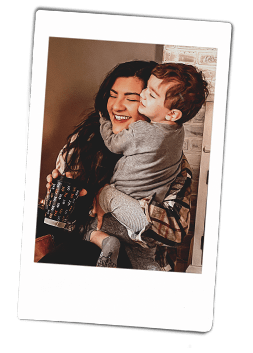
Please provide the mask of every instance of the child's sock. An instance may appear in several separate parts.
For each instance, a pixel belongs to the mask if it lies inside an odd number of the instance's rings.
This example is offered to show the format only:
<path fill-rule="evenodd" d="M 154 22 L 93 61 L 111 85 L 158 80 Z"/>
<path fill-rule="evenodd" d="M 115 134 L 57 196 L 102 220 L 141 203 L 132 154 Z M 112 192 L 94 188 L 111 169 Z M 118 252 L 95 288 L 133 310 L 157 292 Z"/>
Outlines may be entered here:
<path fill-rule="evenodd" d="M 117 261 L 119 253 L 120 246 L 120 242 L 117 238 L 112 236 L 109 236 L 103 240 L 102 243 L 102 250 L 98 259 L 96 266 L 99 267 L 117 267 Z"/>

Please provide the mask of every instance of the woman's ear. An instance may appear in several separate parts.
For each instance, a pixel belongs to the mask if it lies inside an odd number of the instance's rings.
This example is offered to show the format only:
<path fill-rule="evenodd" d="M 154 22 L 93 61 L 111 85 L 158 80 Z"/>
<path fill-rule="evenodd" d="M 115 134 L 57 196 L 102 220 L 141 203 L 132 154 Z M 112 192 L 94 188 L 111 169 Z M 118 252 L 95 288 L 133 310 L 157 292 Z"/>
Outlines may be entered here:
<path fill-rule="evenodd" d="M 180 110 L 176 109 L 173 109 L 171 110 L 166 114 L 165 119 L 168 121 L 175 122 L 181 118 L 182 116 L 182 112 Z"/>

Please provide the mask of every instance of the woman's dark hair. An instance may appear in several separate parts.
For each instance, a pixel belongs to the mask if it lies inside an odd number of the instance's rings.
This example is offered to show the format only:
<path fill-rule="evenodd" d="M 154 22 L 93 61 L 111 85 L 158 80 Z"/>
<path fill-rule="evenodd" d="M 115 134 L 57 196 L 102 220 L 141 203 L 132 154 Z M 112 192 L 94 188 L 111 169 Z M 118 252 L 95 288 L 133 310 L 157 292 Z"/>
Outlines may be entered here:
<path fill-rule="evenodd" d="M 77 208 L 82 211 L 82 217 L 86 217 L 89 211 L 92 207 L 93 200 L 100 188 L 110 181 L 116 163 L 121 156 L 114 154 L 107 149 L 100 134 L 99 111 L 105 118 L 109 119 L 109 115 L 107 111 L 107 103 L 111 88 L 118 77 L 136 77 L 142 80 L 146 86 L 152 70 L 157 64 L 156 62 L 138 61 L 132 61 L 119 64 L 109 72 L 103 81 L 95 98 L 94 111 L 87 115 L 81 115 L 82 121 L 68 137 L 67 143 L 63 151 L 66 162 L 66 167 L 65 171 L 74 171 L 82 186 L 88 192 L 86 196 L 78 199 L 83 204 Z"/>

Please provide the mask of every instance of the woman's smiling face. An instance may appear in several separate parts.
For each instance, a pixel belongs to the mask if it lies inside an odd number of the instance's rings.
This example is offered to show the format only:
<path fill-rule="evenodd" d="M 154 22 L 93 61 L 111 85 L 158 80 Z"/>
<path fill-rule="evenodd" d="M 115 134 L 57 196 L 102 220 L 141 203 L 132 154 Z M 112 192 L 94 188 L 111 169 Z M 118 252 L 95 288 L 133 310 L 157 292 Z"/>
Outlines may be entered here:
<path fill-rule="evenodd" d="M 110 91 L 110 95 L 107 104 L 107 108 L 112 124 L 112 128 L 114 135 L 125 129 L 132 123 L 139 120 L 148 120 L 145 116 L 139 113 L 138 110 L 140 102 L 140 94 L 144 87 L 143 81 L 138 78 L 134 77 L 118 77 L 114 83 Z"/>

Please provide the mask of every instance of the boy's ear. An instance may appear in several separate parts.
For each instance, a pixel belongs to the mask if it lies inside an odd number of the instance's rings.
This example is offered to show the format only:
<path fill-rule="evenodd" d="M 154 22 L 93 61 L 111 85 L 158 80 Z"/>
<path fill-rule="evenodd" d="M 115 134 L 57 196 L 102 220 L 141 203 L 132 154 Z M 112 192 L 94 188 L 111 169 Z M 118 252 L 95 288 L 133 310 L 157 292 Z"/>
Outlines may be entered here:
<path fill-rule="evenodd" d="M 166 114 L 165 119 L 168 121 L 175 122 L 181 118 L 182 116 L 182 112 L 180 110 L 176 109 L 173 109 L 171 110 Z"/>

